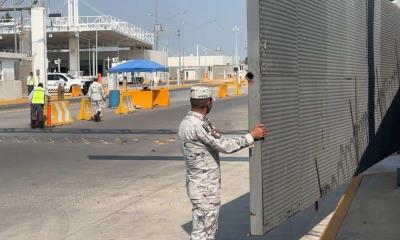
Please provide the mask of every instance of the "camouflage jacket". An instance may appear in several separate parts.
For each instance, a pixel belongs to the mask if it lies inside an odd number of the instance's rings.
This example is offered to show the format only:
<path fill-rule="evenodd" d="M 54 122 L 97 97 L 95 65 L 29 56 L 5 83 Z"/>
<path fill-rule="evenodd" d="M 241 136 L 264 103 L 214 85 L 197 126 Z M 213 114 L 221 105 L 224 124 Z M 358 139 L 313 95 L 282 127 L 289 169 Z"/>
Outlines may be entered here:
<path fill-rule="evenodd" d="M 90 86 L 87 95 L 90 99 L 91 98 L 92 101 L 100 101 L 105 100 L 105 94 L 101 83 L 95 82 L 93 82 Z"/>
<path fill-rule="evenodd" d="M 187 177 L 186 181 L 188 194 L 191 200 L 205 200 L 211 203 L 220 203 L 220 167 L 219 152 L 226 153 L 233 153 L 243 148 L 251 146 L 254 142 L 253 137 L 249 134 L 240 137 L 228 138 L 221 134 L 211 123 L 205 115 L 190 111 L 180 124 L 178 135 L 180 142 L 182 153 L 186 162 L 187 172 Z"/>

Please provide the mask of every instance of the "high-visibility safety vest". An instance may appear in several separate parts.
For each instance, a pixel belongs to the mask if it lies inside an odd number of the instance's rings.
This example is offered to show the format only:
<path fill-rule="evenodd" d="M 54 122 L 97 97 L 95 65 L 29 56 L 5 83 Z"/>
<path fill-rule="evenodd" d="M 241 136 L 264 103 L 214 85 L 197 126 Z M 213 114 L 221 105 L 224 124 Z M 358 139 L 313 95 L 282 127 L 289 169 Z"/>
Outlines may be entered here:
<path fill-rule="evenodd" d="M 36 85 L 35 84 L 36 82 L 35 77 L 29 77 L 28 84 L 30 86 Z"/>
<path fill-rule="evenodd" d="M 33 91 L 32 102 L 32 104 L 45 104 L 45 92 L 44 88 L 40 87 L 36 87 Z"/>

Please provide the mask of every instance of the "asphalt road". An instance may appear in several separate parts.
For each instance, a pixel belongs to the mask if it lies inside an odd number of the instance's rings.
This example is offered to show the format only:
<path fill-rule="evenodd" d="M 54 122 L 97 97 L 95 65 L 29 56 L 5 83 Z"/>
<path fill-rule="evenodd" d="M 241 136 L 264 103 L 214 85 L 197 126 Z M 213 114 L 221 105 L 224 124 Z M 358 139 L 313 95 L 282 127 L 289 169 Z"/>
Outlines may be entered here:
<path fill-rule="evenodd" d="M 0 112 L 0 212 L 0 239 L 167 239 L 188 239 L 187 229 L 181 227 L 190 222 L 190 205 L 186 197 L 184 181 L 185 167 L 181 157 L 176 139 L 176 131 L 179 123 L 189 109 L 187 90 L 172 92 L 172 106 L 164 109 L 144 110 L 125 116 L 116 116 L 111 109 L 105 112 L 104 121 L 100 123 L 81 121 L 69 126 L 46 130 L 32 130 L 28 128 L 29 109 L 20 109 Z M 221 101 L 215 103 L 215 113 L 211 114 L 223 131 L 235 134 L 245 131 L 247 124 L 247 96 Z M 229 158 L 234 166 L 237 162 L 245 167 L 243 173 L 247 173 L 246 157 Z M 75 104 L 72 108 L 73 115 L 78 111 L 79 106 Z"/>
<path fill-rule="evenodd" d="M 180 154 L 176 133 L 179 123 L 189 109 L 187 90 L 172 92 L 172 107 L 138 111 L 130 115 L 118 116 L 111 110 L 105 110 L 104 122 L 98 123 L 83 121 L 75 122 L 72 126 L 60 127 L 43 131 L 28 129 L 29 112 L 27 109 L 7 110 L 0 113 L 0 239 L 15 240 L 56 240 L 60 239 L 77 240 L 89 239 L 102 240 L 120 239 L 173 240 L 188 239 L 191 226 L 191 206 L 186 196 L 185 181 L 185 166 Z M 248 237 L 249 225 L 249 201 L 248 150 L 243 150 L 232 156 L 222 156 L 222 203 L 218 240 L 271 239 L 288 240 L 301 238 L 333 210 L 341 192 L 335 193 L 321 203 L 319 213 L 310 208 L 272 232 L 268 237 Z M 247 128 L 247 96 L 243 96 L 215 102 L 210 118 L 224 134 L 235 135 L 245 132 Z M 79 105 L 73 105 L 72 110 L 74 116 L 79 109 Z"/>

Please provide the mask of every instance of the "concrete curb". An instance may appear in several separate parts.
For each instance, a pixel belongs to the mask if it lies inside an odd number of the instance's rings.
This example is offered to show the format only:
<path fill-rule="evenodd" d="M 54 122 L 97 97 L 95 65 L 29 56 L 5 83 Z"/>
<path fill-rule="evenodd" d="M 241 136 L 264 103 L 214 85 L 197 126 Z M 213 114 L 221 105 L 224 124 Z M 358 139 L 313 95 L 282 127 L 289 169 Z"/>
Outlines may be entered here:
<path fill-rule="evenodd" d="M 335 240 L 338 233 L 345 218 L 353 200 L 362 181 L 363 176 L 357 176 L 352 179 L 346 191 L 341 198 L 335 210 L 333 215 L 321 237 L 320 240 Z"/>
<path fill-rule="evenodd" d="M 24 99 L 24 101 L 18 102 L 18 100 L 16 100 L 12 103 L 6 104 L 0 104 L 0 110 L 9 110 L 20 109 L 29 108 L 30 106 L 30 105 L 29 101 Z M 70 101 L 72 103 L 76 103 L 80 102 L 82 97 L 78 97 L 74 98 L 65 98 L 66 101 Z"/>

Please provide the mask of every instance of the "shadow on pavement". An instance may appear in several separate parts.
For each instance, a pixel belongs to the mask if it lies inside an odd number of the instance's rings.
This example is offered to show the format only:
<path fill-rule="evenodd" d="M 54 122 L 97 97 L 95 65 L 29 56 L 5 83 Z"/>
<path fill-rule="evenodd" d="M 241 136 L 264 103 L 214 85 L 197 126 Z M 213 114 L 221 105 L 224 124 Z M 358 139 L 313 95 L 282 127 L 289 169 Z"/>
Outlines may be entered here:
<path fill-rule="evenodd" d="M 90 155 L 88 156 L 89 160 L 108 161 L 184 161 L 182 156 L 152 156 L 148 155 L 144 156 L 126 156 L 106 155 Z M 220 160 L 223 161 L 233 161 L 231 162 L 239 161 L 248 162 L 249 158 L 247 157 L 221 157 Z"/>
<path fill-rule="evenodd" d="M 241 240 L 245 239 L 258 240 L 297 240 L 301 238 L 305 235 L 332 212 L 336 207 L 337 203 L 345 190 L 345 186 L 342 186 L 319 201 L 319 211 L 315 210 L 314 206 L 311 206 L 295 215 L 286 222 L 268 233 L 264 236 L 249 236 L 250 226 L 250 194 L 248 193 L 241 196 L 225 204 L 221 207 L 219 223 L 219 229 L 216 238 L 218 240 Z M 190 236 L 192 224 L 189 222 L 181 226 Z"/>

